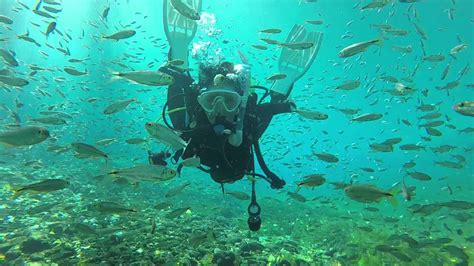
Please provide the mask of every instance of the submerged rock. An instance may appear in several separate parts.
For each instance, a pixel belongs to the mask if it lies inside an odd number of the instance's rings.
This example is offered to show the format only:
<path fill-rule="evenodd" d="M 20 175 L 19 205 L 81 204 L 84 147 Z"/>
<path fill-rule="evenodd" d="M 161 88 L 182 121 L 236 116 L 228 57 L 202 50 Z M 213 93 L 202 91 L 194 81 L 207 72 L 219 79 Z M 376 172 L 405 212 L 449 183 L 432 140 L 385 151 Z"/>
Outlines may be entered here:
<path fill-rule="evenodd" d="M 257 242 L 247 242 L 242 244 L 240 248 L 241 252 L 244 253 L 255 252 L 259 252 L 263 251 L 265 247 L 261 244 Z"/>
<path fill-rule="evenodd" d="M 237 264 L 236 260 L 236 256 L 234 253 L 230 252 L 222 252 L 224 251 L 220 252 L 214 253 L 213 260 L 211 261 L 219 266 L 235 265 Z"/>

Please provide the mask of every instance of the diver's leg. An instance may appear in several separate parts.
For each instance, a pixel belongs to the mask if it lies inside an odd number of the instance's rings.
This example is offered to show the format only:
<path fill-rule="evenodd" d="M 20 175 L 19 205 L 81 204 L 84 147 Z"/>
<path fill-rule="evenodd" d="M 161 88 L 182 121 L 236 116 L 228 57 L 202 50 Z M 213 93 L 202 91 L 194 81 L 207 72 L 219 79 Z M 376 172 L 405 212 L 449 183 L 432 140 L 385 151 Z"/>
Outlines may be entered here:
<path fill-rule="evenodd" d="M 319 50 L 321 43 L 323 34 L 320 32 L 312 31 L 308 33 L 302 25 L 294 25 L 285 42 L 287 43 L 304 42 L 309 42 L 314 43 L 312 47 L 308 49 L 298 50 L 282 47 L 282 49 L 279 61 L 279 72 L 288 75 L 285 79 L 275 81 L 271 89 L 272 102 L 283 102 L 288 98 L 295 82 L 299 79 L 307 72 L 314 60 Z"/>
<path fill-rule="evenodd" d="M 171 5 L 170 0 L 163 0 L 163 21 L 165 34 L 170 45 L 170 51 L 169 56 L 171 60 L 178 59 L 185 61 L 184 62 L 183 68 L 188 68 L 188 47 L 195 35 L 197 30 L 197 23 L 193 20 L 187 18 L 183 16 Z M 202 4 L 200 0 L 181 0 L 197 11 L 200 12 Z"/>

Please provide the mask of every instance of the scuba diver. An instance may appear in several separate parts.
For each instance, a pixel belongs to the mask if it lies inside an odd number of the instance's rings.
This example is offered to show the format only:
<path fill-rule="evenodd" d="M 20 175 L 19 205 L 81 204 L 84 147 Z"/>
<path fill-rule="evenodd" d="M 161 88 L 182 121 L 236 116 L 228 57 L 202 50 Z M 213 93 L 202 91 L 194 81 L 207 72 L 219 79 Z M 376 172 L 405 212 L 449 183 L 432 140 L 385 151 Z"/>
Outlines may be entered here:
<path fill-rule="evenodd" d="M 269 182 L 272 188 L 281 190 L 285 185 L 285 181 L 267 167 L 260 149 L 259 140 L 269 125 L 274 115 L 298 111 L 296 105 L 288 99 L 294 84 L 310 67 L 318 51 L 322 38 L 322 33 L 316 32 L 307 33 L 303 26 L 295 25 L 287 38 L 286 42 L 310 42 L 314 44 L 311 48 L 303 50 L 295 50 L 283 47 L 279 62 L 279 70 L 286 75 L 285 79 L 275 81 L 270 90 L 260 86 L 250 86 L 251 72 L 247 59 L 240 53 L 242 64 L 235 64 L 224 61 L 217 62 L 205 61 L 199 63 L 199 77 L 196 83 L 188 71 L 188 47 L 197 32 L 197 22 L 180 14 L 170 3 L 170 0 L 164 0 L 163 5 L 163 17 L 165 34 L 170 45 L 168 62 L 179 60 L 183 64 L 179 67 L 168 64 L 158 70 L 171 76 L 176 81 L 168 87 L 167 101 L 162 112 L 163 120 L 168 127 L 181 134 L 180 136 L 187 144 L 184 150 L 180 150 L 173 156 L 174 160 L 199 157 L 201 164 L 198 168 L 208 173 L 214 181 L 221 184 L 234 182 L 241 179 L 246 175 L 261 178 Z M 252 178 L 252 198 L 248 210 L 249 214 L 248 225 L 251 230 L 256 231 L 261 227 L 260 208 L 256 200 L 255 178 Z M 199 13 L 201 9 L 201 0 L 182 0 Z M 254 88 L 266 90 L 264 94 L 259 100 Z M 255 158 L 264 174 L 255 173 L 255 162 Z M 165 118 L 166 111 L 171 121 L 171 125 Z M 262 102 L 269 97 L 270 101 Z M 160 157 L 164 162 L 165 156 Z"/>

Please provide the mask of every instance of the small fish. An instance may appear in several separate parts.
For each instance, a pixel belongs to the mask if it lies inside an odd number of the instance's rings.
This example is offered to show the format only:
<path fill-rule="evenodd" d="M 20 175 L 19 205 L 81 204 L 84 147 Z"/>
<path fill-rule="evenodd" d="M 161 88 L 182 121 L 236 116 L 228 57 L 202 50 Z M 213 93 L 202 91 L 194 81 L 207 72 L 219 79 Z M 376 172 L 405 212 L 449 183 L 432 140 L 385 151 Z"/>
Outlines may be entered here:
<path fill-rule="evenodd" d="M 365 51 L 371 46 L 374 45 L 382 45 L 383 43 L 383 39 L 375 39 L 369 41 L 357 43 L 351 45 L 344 48 L 339 52 L 338 56 L 341 58 L 345 58 L 350 57 Z"/>
<path fill-rule="evenodd" d="M 56 117 L 41 117 L 37 118 L 33 118 L 29 120 L 37 122 L 44 124 L 55 125 L 64 125 L 68 123 L 64 120 L 64 119 Z"/>
<path fill-rule="evenodd" d="M 266 80 L 271 81 L 281 80 L 286 78 L 287 76 L 287 75 L 282 73 L 278 73 L 278 74 L 271 75 L 270 77 L 266 78 Z"/>
<path fill-rule="evenodd" d="M 314 46 L 314 43 L 308 42 L 295 42 L 291 43 L 280 43 L 277 45 L 284 47 L 295 50 L 303 50 L 308 49 Z"/>
<path fill-rule="evenodd" d="M 48 38 L 49 34 L 53 32 L 56 28 L 56 24 L 57 26 L 56 22 L 51 22 L 48 26 L 46 31 L 45 34 L 46 38 Z"/>
<path fill-rule="evenodd" d="M 315 111 L 298 109 L 295 112 L 304 117 L 313 120 L 326 120 L 328 117 L 328 115 L 324 113 Z"/>
<path fill-rule="evenodd" d="M 122 30 L 124 31 L 120 31 L 111 35 L 101 37 L 104 39 L 111 39 L 117 41 L 124 39 L 126 39 L 132 37 L 136 34 L 136 31 L 134 30 Z"/>
<path fill-rule="evenodd" d="M 324 176 L 324 174 L 312 174 L 314 175 L 310 175 L 303 177 L 303 180 L 297 183 L 297 187 L 298 185 L 296 192 L 298 192 L 303 186 L 306 187 L 312 187 L 312 188 L 323 185 L 324 184 L 326 180 Z"/>
<path fill-rule="evenodd" d="M 352 118 L 351 121 L 362 122 L 374 121 L 379 119 L 382 118 L 383 115 L 382 114 L 374 113 L 366 113 Z"/>
<path fill-rule="evenodd" d="M 474 101 L 463 101 L 453 106 L 453 110 L 462 115 L 467 116 L 473 117 L 474 115 Z"/>
<path fill-rule="evenodd" d="M 187 211 L 191 209 L 190 207 L 182 207 L 184 208 L 180 208 L 176 209 L 165 215 L 165 218 L 169 219 L 173 219 L 178 217 L 182 215 L 187 212 Z"/>
<path fill-rule="evenodd" d="M 412 178 L 423 181 L 428 181 L 432 179 L 432 177 L 427 174 L 420 172 L 408 172 L 406 173 L 412 177 Z"/>
<path fill-rule="evenodd" d="M 19 65 L 16 59 L 15 58 L 15 53 L 7 51 L 8 50 L 2 49 L 0 47 L 0 57 L 2 57 L 5 62 L 6 63 L 11 66 L 15 67 Z"/>
<path fill-rule="evenodd" d="M 413 47 L 410 45 L 406 46 L 392 46 L 393 50 L 398 51 L 404 53 L 411 53 L 413 51 Z"/>
<path fill-rule="evenodd" d="M 281 29 L 271 28 L 269 29 L 259 30 L 260 33 L 277 34 L 282 32 L 282 30 Z"/>
<path fill-rule="evenodd" d="M 239 200 L 250 200 L 250 196 L 247 193 L 235 191 L 227 191 L 225 194 L 229 195 Z"/>
<path fill-rule="evenodd" d="M 146 143 L 147 141 L 147 140 L 139 138 L 130 138 L 132 139 L 127 139 L 125 142 L 129 144 L 139 144 Z"/>
<path fill-rule="evenodd" d="M 425 150 L 425 147 L 417 144 L 403 144 L 405 145 L 401 145 L 399 148 L 402 150 L 410 151 L 411 150 Z"/>
<path fill-rule="evenodd" d="M 287 194 L 292 198 L 298 201 L 302 202 L 306 202 L 308 200 L 305 197 L 300 194 L 296 193 L 297 192 L 292 192 L 288 191 Z"/>
<path fill-rule="evenodd" d="M 179 186 L 175 187 L 171 189 L 165 194 L 165 198 L 169 198 L 175 196 L 180 193 L 187 187 L 191 185 L 191 183 L 189 182 L 185 182 L 185 183 Z"/>
<path fill-rule="evenodd" d="M 14 196 L 12 197 L 16 198 L 25 192 L 29 192 L 44 193 L 51 192 L 64 189 L 65 188 L 69 186 L 70 182 L 62 179 L 48 179 L 39 182 L 17 188 L 14 188 Z"/>
<path fill-rule="evenodd" d="M 200 20 L 201 17 L 200 16 L 199 12 L 197 11 L 192 7 L 191 7 L 182 0 L 170 0 L 171 5 L 178 11 L 178 13 L 187 18 L 193 20 Z"/>
<path fill-rule="evenodd" d="M 351 90 L 355 89 L 360 86 L 361 82 L 358 80 L 349 80 L 347 81 L 346 81 L 342 84 L 337 86 L 336 89 L 337 90 Z"/>
<path fill-rule="evenodd" d="M 114 138 L 106 138 L 108 139 L 103 139 L 96 142 L 97 145 L 103 146 L 107 146 L 116 141 L 116 139 Z"/>
<path fill-rule="evenodd" d="M 265 38 L 261 38 L 263 39 L 259 39 L 261 40 L 268 44 L 275 45 L 279 44 L 279 41 L 278 41 L 271 39 Z"/>
<path fill-rule="evenodd" d="M 170 85 L 174 83 L 174 78 L 171 76 L 162 72 L 156 71 L 132 71 L 130 72 L 112 73 L 113 75 L 118 77 L 127 79 L 135 83 L 140 84 L 151 86 L 161 86 Z"/>
<path fill-rule="evenodd" d="M 402 185 L 402 194 L 406 201 L 410 201 L 412 197 L 411 193 L 410 192 L 406 186 L 405 179 L 403 176 Z"/>
<path fill-rule="evenodd" d="M 305 22 L 311 24 L 315 25 L 319 25 L 323 24 L 323 21 L 321 20 L 305 20 Z"/>
<path fill-rule="evenodd" d="M 170 168 L 160 165 L 137 165 L 131 167 L 119 169 L 112 170 L 107 174 L 115 177 L 121 177 L 133 182 L 136 182 L 144 180 L 147 181 L 152 181 L 157 182 L 170 180 L 176 176 L 176 171 Z"/>
<path fill-rule="evenodd" d="M 8 17 L 1 15 L 0 16 L 0 23 L 8 24 L 12 24 L 13 22 L 13 20 Z"/>
<path fill-rule="evenodd" d="M 327 153 L 317 153 L 313 152 L 314 155 L 318 157 L 317 158 L 323 161 L 330 163 L 335 163 L 339 162 L 339 159 L 334 155 Z"/>
<path fill-rule="evenodd" d="M 46 12 L 39 10 L 33 10 L 33 14 L 34 13 L 38 15 L 43 17 L 52 19 L 56 19 L 57 18 L 53 16 Z"/>
<path fill-rule="evenodd" d="M 460 44 L 454 47 L 450 50 L 450 55 L 454 56 L 458 53 L 467 48 L 467 44 Z"/>
<path fill-rule="evenodd" d="M 106 159 L 106 162 L 108 158 L 109 158 L 107 154 L 93 146 L 85 143 L 73 143 L 72 142 L 71 147 L 80 157 L 85 158 L 92 158 L 101 157 Z"/>
<path fill-rule="evenodd" d="M 108 115 L 117 113 L 123 110 L 128 107 L 131 103 L 136 102 L 136 99 L 134 98 L 130 99 L 121 101 L 118 101 L 106 107 L 103 112 L 104 114 Z"/>
<path fill-rule="evenodd" d="M 442 132 L 434 128 L 428 127 L 425 128 L 425 129 L 428 135 L 433 136 L 442 136 Z"/>
<path fill-rule="evenodd" d="M 397 191 L 395 187 L 390 191 L 386 191 L 369 184 L 353 184 L 348 186 L 344 190 L 347 196 L 353 200 L 360 202 L 367 203 L 379 202 L 381 199 L 385 198 L 389 200 L 392 205 L 396 206 L 397 204 L 395 197 Z"/>
<path fill-rule="evenodd" d="M 88 71 L 83 72 L 78 70 L 74 68 L 69 67 L 65 67 L 64 70 L 67 73 L 74 76 L 81 76 L 89 74 L 86 72 Z"/>
<path fill-rule="evenodd" d="M 23 128 L 16 129 L 12 131 L 4 132 L 0 133 L 0 146 L 9 147 L 27 146 L 37 144 L 42 142 L 51 136 L 47 129 L 39 127 L 21 127 Z"/>
<path fill-rule="evenodd" d="M 114 202 L 104 201 L 96 203 L 89 207 L 91 208 L 89 209 L 94 210 L 102 213 L 111 214 L 120 214 L 124 213 L 137 212 L 136 210 L 128 207 L 123 206 Z"/>
<path fill-rule="evenodd" d="M 102 20 L 107 21 L 107 18 L 110 10 L 110 6 L 108 6 L 103 10 L 102 15 Z"/>
<path fill-rule="evenodd" d="M 257 45 L 259 44 L 255 45 L 250 45 L 253 47 L 260 50 L 266 50 L 269 48 L 263 45 Z"/>
<path fill-rule="evenodd" d="M 422 60 L 433 62 L 439 62 L 444 60 L 445 58 L 445 56 L 441 54 L 433 54 L 435 55 L 430 55 L 422 57 Z"/>

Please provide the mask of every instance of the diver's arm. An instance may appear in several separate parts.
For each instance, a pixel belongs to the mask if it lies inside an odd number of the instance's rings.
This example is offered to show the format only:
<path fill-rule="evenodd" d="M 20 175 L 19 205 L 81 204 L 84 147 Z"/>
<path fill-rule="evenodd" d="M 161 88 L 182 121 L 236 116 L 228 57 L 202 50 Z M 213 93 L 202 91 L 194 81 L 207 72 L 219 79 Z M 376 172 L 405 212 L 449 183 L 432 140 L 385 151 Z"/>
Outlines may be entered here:
<path fill-rule="evenodd" d="M 257 109 L 260 117 L 263 118 L 270 118 L 275 115 L 284 113 L 288 113 L 292 112 L 296 110 L 296 106 L 294 102 L 288 101 L 289 102 L 277 103 L 266 103 L 258 105 Z"/>

